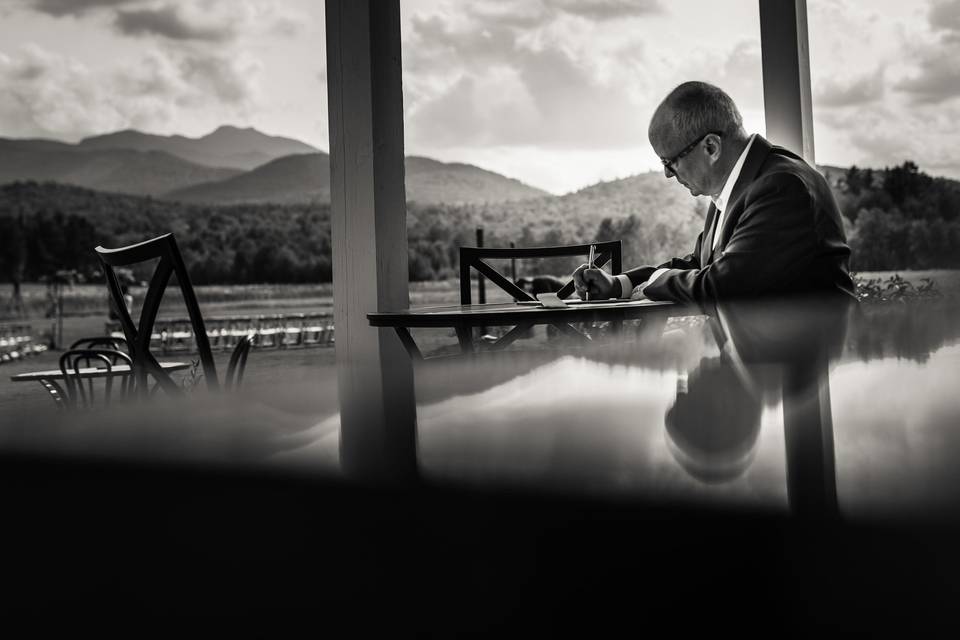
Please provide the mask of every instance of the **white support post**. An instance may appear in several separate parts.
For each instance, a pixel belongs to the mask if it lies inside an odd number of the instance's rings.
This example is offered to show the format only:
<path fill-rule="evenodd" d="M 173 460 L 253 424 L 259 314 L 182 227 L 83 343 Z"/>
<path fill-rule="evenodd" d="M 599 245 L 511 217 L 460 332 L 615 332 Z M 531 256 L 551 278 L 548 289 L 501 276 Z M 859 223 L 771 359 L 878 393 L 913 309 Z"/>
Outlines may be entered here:
<path fill-rule="evenodd" d="M 348 475 L 369 479 L 416 477 L 416 410 L 411 359 L 393 330 L 371 328 L 366 317 L 367 312 L 404 309 L 409 306 L 408 265 L 405 196 L 399 0 L 326 0 L 326 17 L 329 112 L 334 309 L 341 425 L 340 461 Z"/>
<path fill-rule="evenodd" d="M 803 156 L 806 161 L 813 166 L 815 162 L 807 25 L 806 0 L 758 0 L 760 16 L 764 106 L 768 140 Z"/>

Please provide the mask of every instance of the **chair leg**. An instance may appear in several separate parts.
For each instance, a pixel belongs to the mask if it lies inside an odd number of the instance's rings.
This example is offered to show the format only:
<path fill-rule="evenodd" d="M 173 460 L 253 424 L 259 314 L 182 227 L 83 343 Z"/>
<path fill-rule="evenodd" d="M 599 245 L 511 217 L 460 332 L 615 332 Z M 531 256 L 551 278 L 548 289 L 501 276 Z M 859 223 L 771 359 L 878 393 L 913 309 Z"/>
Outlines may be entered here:
<path fill-rule="evenodd" d="M 470 354 L 474 353 L 474 346 L 472 336 L 472 329 L 470 326 L 458 325 L 455 328 L 458 340 L 462 353 L 466 354 Z"/>
<path fill-rule="evenodd" d="M 491 347 L 492 350 L 500 350 L 507 347 L 521 337 L 527 334 L 530 328 L 533 327 L 533 323 L 526 323 L 515 326 L 508 332 L 497 340 Z"/>

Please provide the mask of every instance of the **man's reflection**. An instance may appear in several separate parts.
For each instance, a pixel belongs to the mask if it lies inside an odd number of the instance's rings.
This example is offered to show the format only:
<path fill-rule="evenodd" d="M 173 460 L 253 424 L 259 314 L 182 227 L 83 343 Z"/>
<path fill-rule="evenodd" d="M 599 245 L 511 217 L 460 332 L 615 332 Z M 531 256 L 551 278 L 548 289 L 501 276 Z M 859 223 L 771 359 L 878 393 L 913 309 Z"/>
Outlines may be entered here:
<path fill-rule="evenodd" d="M 668 411 L 665 418 L 667 439 L 671 452 L 688 473 L 705 482 L 719 482 L 734 479 L 743 473 L 752 461 L 759 434 L 762 408 L 762 399 L 756 388 L 743 378 L 726 357 L 702 359 L 697 368 L 678 381 L 676 402 Z"/>
<path fill-rule="evenodd" d="M 705 310 L 721 353 L 718 357 L 703 359 L 693 371 L 679 381 L 676 401 L 666 414 L 667 439 L 675 458 L 691 475 L 708 483 L 735 479 L 749 467 L 757 443 L 764 398 L 780 392 L 784 416 L 788 498 L 795 513 L 829 514 L 837 511 L 832 426 L 829 392 L 829 361 L 841 352 L 851 305 L 846 299 L 772 303 L 744 303 L 715 306 Z"/>

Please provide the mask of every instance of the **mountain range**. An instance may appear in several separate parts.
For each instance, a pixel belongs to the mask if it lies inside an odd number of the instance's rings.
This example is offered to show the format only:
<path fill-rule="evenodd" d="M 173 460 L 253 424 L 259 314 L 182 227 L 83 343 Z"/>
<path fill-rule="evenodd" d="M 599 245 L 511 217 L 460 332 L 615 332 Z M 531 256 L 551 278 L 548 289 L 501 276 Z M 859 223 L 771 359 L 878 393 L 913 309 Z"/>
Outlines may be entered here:
<path fill-rule="evenodd" d="M 329 155 L 294 139 L 266 135 L 254 129 L 223 126 L 201 138 L 155 135 L 129 130 L 87 138 L 75 144 L 39 139 L 0 139 L 0 184 L 18 181 L 51 181 L 104 191 L 207 204 L 330 202 Z M 435 203 L 460 204 L 510 201 L 542 197 L 550 194 L 511 178 L 467 164 L 442 162 L 412 155 L 406 159 L 407 199 L 426 204 Z"/>
<path fill-rule="evenodd" d="M 49 140 L 0 138 L 0 184 L 22 181 L 55 182 L 106 192 L 128 194 L 202 205 L 327 203 L 330 199 L 330 159 L 327 153 L 294 139 L 264 134 L 256 129 L 223 126 L 200 138 L 155 135 L 129 130 L 86 138 L 75 144 Z M 636 215 L 646 226 L 682 222 L 686 227 L 704 215 L 705 199 L 693 200 L 685 189 L 656 171 L 598 184 L 558 197 L 509 177 L 468 164 L 442 162 L 425 157 L 409 156 L 405 160 L 407 200 L 422 205 L 463 205 L 481 208 L 476 217 L 491 221 L 522 218 L 535 227 L 587 225 L 594 228 L 603 218 Z M 821 165 L 820 169 L 836 190 L 843 182 L 846 169 Z"/>
<path fill-rule="evenodd" d="M 225 125 L 200 138 L 191 138 L 179 135 L 167 136 L 154 135 L 132 130 L 126 130 L 108 134 L 85 138 L 76 145 L 79 150 L 129 149 L 139 151 L 161 151 L 198 165 L 246 170 L 251 170 L 280 156 L 317 152 L 316 148 L 294 139 L 264 134 L 252 128 L 241 128 Z"/>

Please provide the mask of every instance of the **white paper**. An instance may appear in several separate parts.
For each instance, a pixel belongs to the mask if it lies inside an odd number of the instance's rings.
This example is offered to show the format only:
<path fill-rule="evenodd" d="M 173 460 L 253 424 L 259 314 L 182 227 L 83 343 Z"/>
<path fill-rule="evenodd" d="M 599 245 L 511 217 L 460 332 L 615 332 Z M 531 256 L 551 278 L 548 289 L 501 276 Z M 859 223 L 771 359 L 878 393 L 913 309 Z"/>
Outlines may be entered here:
<path fill-rule="evenodd" d="M 566 308 L 568 305 L 561 299 L 560 299 L 556 293 L 541 293 L 536 296 L 538 300 L 542 303 L 545 308 Z"/>

